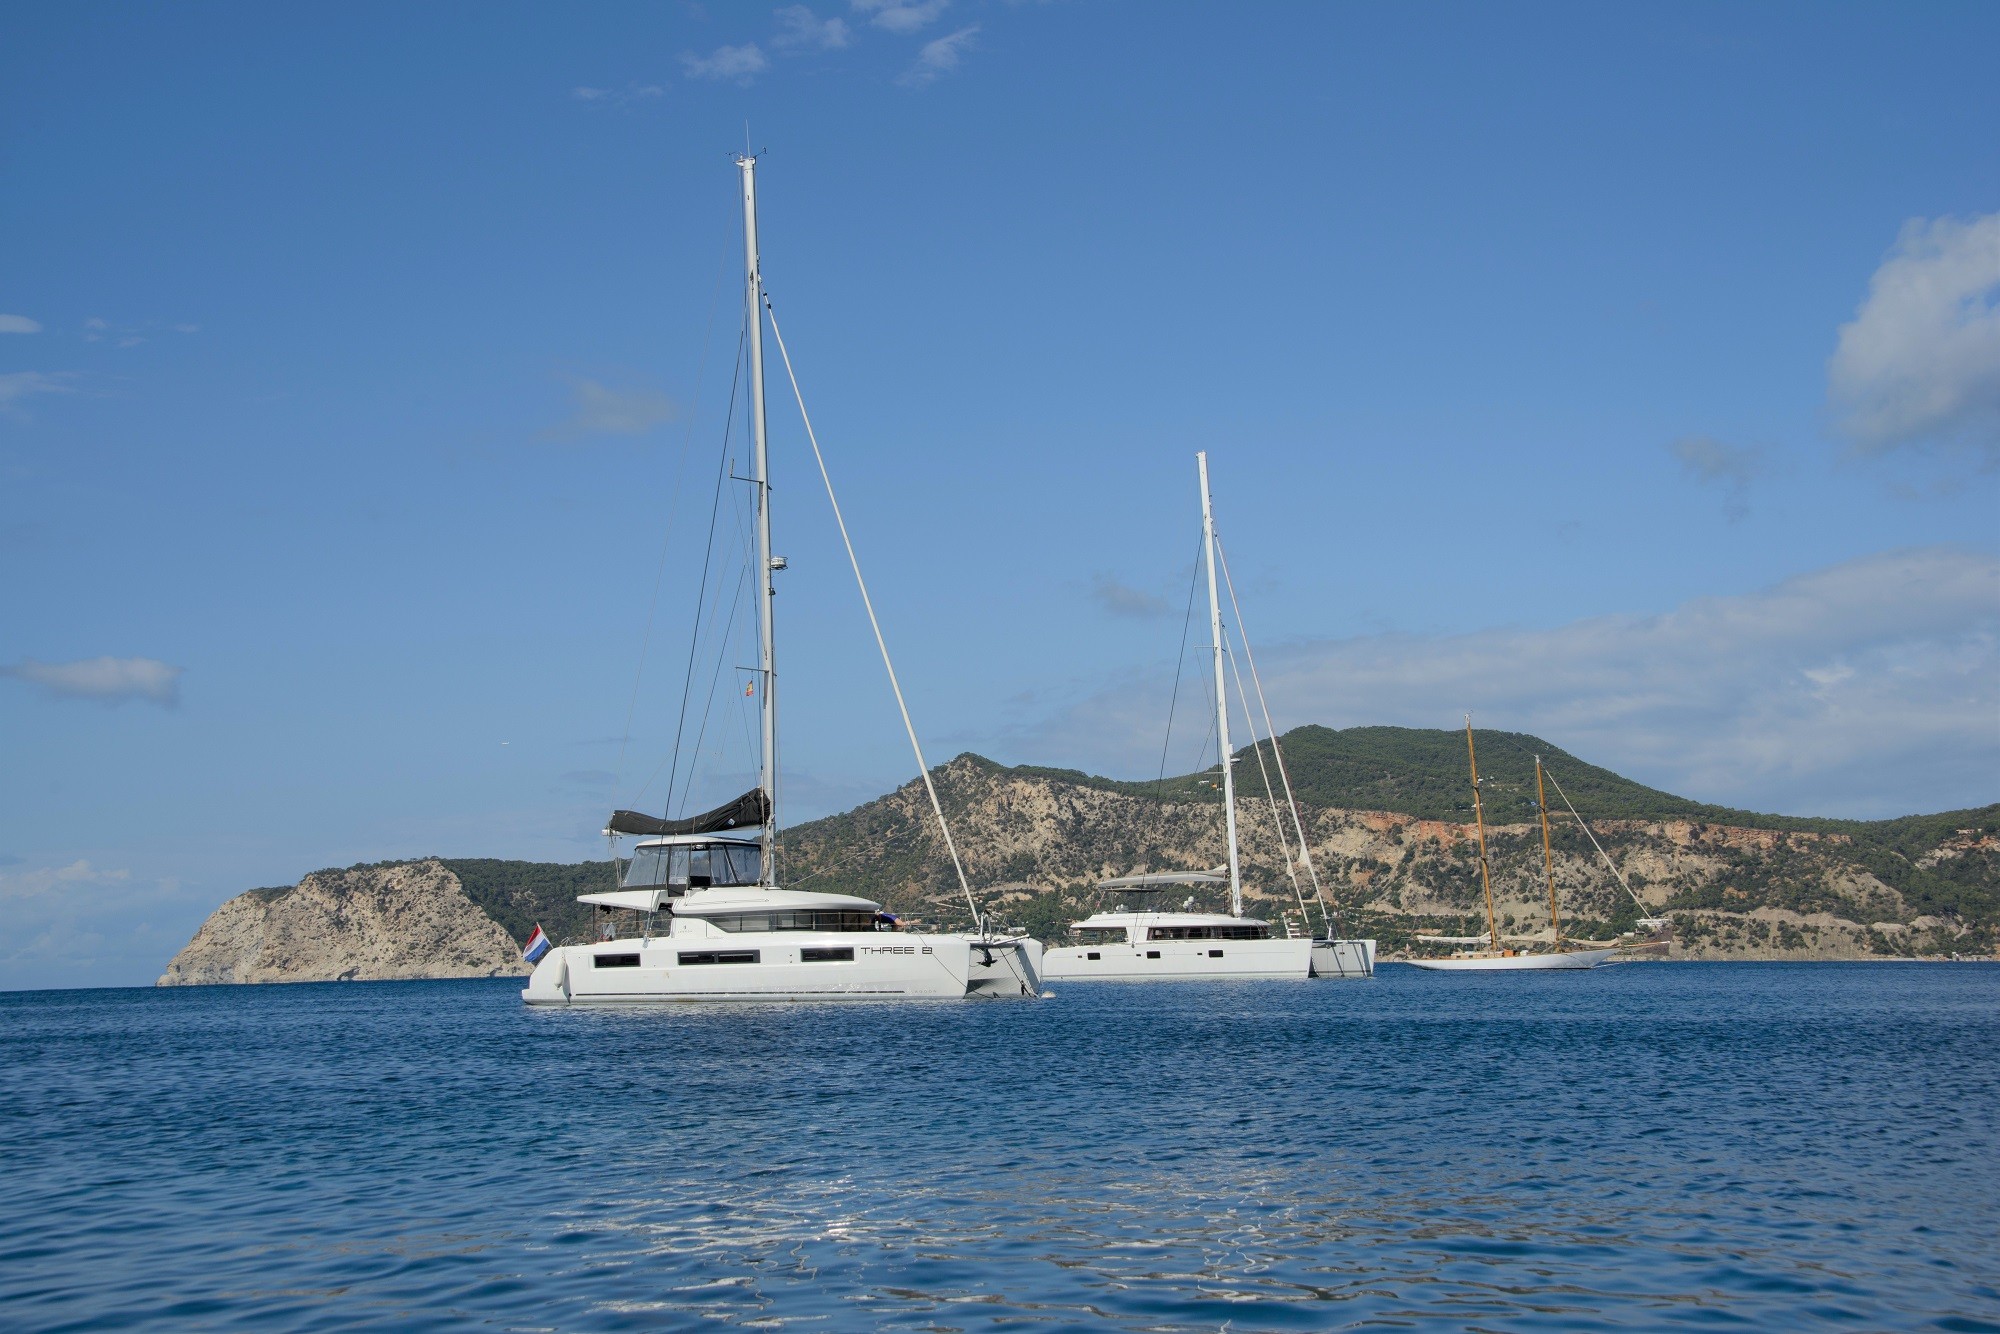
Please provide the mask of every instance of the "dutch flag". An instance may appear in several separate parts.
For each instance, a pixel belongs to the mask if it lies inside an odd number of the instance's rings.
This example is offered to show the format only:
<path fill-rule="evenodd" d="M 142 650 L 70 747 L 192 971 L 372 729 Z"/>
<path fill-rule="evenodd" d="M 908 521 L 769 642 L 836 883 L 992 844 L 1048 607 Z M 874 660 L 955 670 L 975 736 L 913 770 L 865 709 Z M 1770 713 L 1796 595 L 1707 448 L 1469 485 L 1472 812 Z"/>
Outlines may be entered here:
<path fill-rule="evenodd" d="M 523 950 L 523 958 L 531 964 L 539 961 L 551 948 L 551 944 L 538 923 L 528 939 Z"/>

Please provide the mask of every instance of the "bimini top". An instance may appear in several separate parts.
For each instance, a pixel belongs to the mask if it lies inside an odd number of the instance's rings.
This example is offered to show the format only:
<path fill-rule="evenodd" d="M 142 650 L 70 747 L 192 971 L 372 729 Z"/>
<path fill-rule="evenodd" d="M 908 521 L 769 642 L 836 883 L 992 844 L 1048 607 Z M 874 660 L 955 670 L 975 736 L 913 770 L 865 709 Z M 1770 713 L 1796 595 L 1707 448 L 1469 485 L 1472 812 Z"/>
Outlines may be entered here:
<path fill-rule="evenodd" d="M 1131 889 L 1153 889 L 1177 885 L 1202 885 L 1227 883 L 1227 877 L 1219 869 L 1208 871 L 1188 871 L 1139 874 L 1100 880 L 1097 887 L 1102 890 Z"/>
<path fill-rule="evenodd" d="M 770 805 L 761 789 L 752 789 L 732 801 L 696 816 L 678 820 L 666 819 L 628 810 L 615 810 L 604 829 L 606 835 L 620 834 L 646 836 L 707 834 L 729 830 L 760 827 L 770 818 Z"/>

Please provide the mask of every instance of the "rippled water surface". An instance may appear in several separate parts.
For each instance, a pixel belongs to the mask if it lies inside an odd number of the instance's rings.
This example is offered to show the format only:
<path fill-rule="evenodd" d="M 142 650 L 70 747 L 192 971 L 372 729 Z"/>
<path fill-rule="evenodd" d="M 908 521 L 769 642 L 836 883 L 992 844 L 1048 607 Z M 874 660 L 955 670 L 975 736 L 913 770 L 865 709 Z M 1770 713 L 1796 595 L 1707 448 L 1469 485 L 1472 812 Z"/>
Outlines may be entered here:
<path fill-rule="evenodd" d="M 1430 1323 L 1481 1329 L 1700 1325 L 2000 1329 L 2000 966 L 1677 964 L 1478 978 L 1386 967 L 1374 982 L 1066 987 L 1045 1001 L 554 1013 L 523 1008 L 510 981 L 0 994 L 0 1326 L 462 1326 L 580 1330 L 745 1324 L 771 1328 L 1281 1330 Z"/>

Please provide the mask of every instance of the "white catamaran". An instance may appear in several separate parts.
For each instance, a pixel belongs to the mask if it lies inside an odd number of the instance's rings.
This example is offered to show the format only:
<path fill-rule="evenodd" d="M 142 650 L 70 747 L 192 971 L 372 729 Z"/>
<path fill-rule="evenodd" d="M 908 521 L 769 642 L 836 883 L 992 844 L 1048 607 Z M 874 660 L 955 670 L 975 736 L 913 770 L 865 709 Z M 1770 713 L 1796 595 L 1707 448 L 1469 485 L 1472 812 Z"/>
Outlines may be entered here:
<path fill-rule="evenodd" d="M 1219 886 L 1225 882 L 1225 869 L 1129 875 L 1098 882 L 1108 906 L 1071 927 L 1075 944 L 1048 950 L 1042 965 L 1049 980 L 1174 981 L 1367 977 L 1373 974 L 1375 941 L 1275 934 L 1269 922 L 1244 916 L 1224 662 L 1225 644 L 1217 581 L 1217 545 L 1208 480 L 1206 452 L 1198 454 L 1217 715 L 1216 719 L 1227 846 L 1226 878 L 1232 905 L 1228 915 L 1187 911 L 1163 910 L 1158 898 L 1171 888 Z M 1266 710 L 1266 723 L 1299 840 L 1301 861 L 1310 869 L 1310 853 Z M 1273 801 L 1273 818 L 1281 841 L 1287 838 Z M 1332 919 L 1321 898 L 1323 921 Z"/>
<path fill-rule="evenodd" d="M 964 874 L 879 629 L 875 633 L 948 850 L 980 931 L 970 935 L 908 932 L 875 901 L 846 895 L 783 889 L 777 882 L 776 664 L 773 628 L 773 576 L 785 563 L 772 557 L 762 333 L 766 312 L 758 252 L 754 157 L 739 157 L 746 250 L 746 326 L 753 439 L 762 734 L 758 787 L 718 809 L 680 821 L 620 810 L 613 814 L 605 833 L 642 836 L 617 889 L 578 896 L 609 929 L 595 942 L 556 946 L 542 955 L 522 994 L 529 1004 L 677 1001 L 812 1001 L 1019 996 L 1039 994 L 1042 946 L 1026 935 L 994 935 L 986 930 Z M 875 622 L 865 583 L 860 592 Z M 785 346 L 771 314 L 781 356 Z"/>

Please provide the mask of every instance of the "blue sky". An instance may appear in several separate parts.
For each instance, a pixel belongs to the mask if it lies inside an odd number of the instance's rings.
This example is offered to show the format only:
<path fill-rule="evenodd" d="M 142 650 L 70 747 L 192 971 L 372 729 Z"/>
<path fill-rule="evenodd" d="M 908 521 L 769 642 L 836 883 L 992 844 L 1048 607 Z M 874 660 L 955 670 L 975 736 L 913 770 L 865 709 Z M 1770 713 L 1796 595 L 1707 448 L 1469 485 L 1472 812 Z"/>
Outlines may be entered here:
<path fill-rule="evenodd" d="M 425 854 L 584 858 L 612 804 L 659 804 L 676 717 L 738 329 L 735 149 L 759 149 L 767 278 L 933 762 L 960 751 L 1137 776 L 1155 767 L 1198 522 L 1192 454 L 1211 451 L 1219 520 L 1279 723 L 1452 725 L 1464 709 L 1688 796 L 1769 810 L 1870 817 L 1985 803 L 2000 785 L 2000 166 L 1993 6 L 1186 6 L 951 2 L 791 6 L 11 6 L 0 32 L 0 896 L 10 920 L 0 986 L 148 982 L 216 902 L 324 865 Z M 840 809 L 908 778 L 911 761 L 773 353 L 786 783 L 796 819 Z M 721 648 L 712 726 L 689 799 L 724 799 L 746 771 L 740 637 Z"/>

